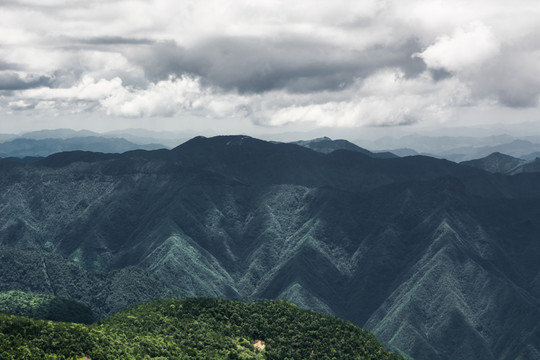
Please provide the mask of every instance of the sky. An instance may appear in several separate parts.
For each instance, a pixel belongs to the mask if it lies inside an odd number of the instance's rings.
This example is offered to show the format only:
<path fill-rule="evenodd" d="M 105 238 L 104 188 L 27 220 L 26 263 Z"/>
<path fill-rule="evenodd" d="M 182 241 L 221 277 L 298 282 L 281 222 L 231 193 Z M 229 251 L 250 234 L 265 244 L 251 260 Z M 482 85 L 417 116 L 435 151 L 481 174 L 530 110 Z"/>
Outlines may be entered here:
<path fill-rule="evenodd" d="M 447 132 L 453 129 L 519 130 L 523 133 L 540 133 L 540 5 L 537 0 L 463 0 L 383 0 L 284 1 L 272 0 L 179 0 L 131 1 L 108 0 L 0 0 L 0 134 L 55 128 L 87 129 L 100 132 L 118 129 L 141 128 L 158 131 L 209 130 L 218 133 L 279 133 L 317 130 L 350 133 L 396 134 L 421 131 Z"/>

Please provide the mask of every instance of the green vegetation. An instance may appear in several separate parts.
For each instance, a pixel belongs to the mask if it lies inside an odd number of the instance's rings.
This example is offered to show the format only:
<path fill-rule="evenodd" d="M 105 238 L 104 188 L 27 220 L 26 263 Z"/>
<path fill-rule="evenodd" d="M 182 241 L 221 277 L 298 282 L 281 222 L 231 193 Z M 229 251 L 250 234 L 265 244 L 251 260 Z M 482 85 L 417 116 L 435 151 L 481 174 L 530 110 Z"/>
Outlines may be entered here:
<path fill-rule="evenodd" d="M 319 359 L 401 359 L 396 355 L 387 352 L 371 334 L 343 320 L 301 309 L 287 302 L 280 300 L 251 303 L 244 303 L 220 299 L 189 299 L 185 300 L 162 300 L 131 307 L 117 314 L 92 325 L 65 323 L 30 319 L 8 315 L 0 315 L 0 359 L 79 359 L 84 356 L 93 360 L 102 359 Z"/>
<path fill-rule="evenodd" d="M 37 319 L 90 324 L 96 320 L 90 308 L 73 300 L 64 299 L 49 295 L 43 294 L 30 293 L 19 291 L 9 291 L 0 294 L 0 313 L 4 313 L 9 314 Z"/>

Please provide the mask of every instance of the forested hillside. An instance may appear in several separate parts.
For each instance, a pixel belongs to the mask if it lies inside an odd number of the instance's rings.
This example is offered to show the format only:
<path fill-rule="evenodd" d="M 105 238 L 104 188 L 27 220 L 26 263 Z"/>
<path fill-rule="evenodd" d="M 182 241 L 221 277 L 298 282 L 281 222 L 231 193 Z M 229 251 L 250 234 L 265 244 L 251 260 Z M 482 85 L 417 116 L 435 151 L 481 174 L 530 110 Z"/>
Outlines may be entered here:
<path fill-rule="evenodd" d="M 166 300 L 138 305 L 90 326 L 78 324 L 34 320 L 0 314 L 0 359 L 79 359 L 84 356 L 93 360 L 108 359 L 274 359 L 361 359 L 399 360 L 399 356 L 387 352 L 372 335 L 345 321 L 302 309 L 283 301 L 273 301 L 249 304 L 217 299 L 191 299 L 187 300 Z"/>
<path fill-rule="evenodd" d="M 29 293 L 18 291 L 9 291 L 0 293 L 0 313 L 8 314 L 27 317 L 34 319 L 52 320 L 57 321 L 83 323 L 90 324 L 96 320 L 90 308 L 75 301 L 64 299 L 50 295 L 35 293 Z"/>

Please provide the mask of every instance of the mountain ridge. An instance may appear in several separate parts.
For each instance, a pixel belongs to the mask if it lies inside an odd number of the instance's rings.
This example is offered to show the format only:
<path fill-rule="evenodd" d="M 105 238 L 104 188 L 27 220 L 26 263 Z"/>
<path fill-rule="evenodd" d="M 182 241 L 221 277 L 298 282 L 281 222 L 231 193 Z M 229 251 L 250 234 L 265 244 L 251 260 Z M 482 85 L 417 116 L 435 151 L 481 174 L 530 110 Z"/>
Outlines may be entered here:
<path fill-rule="evenodd" d="M 446 359 L 467 355 L 480 359 L 505 358 L 512 352 L 528 360 L 540 346 L 534 335 L 536 330 L 530 319 L 540 319 L 539 244 L 540 174 L 525 173 L 512 176 L 496 174 L 447 161 L 421 156 L 380 160 L 357 152 L 338 150 L 326 155 L 294 144 L 274 144 L 243 136 L 224 136 L 212 138 L 197 137 L 171 150 L 139 151 L 109 155 L 92 155 L 84 162 L 81 153 L 58 154 L 33 164 L 13 164 L 0 178 L 2 199 L 0 241 L 3 246 L 35 249 L 36 254 L 47 251 L 70 259 L 89 274 L 101 272 L 107 285 L 108 273 L 139 267 L 140 280 L 154 278 L 155 290 L 132 291 L 133 302 L 139 296 L 163 296 L 166 292 L 181 296 L 220 296 L 249 299 L 282 297 L 338 316 L 373 331 L 381 340 L 417 359 Z M 458 334 L 471 334 L 462 347 L 444 336 L 452 328 L 462 329 Z M 481 292 L 482 286 L 464 286 L 480 273 L 491 291 Z M 87 295 L 99 315 L 110 311 Z M 521 304 L 527 313 L 514 312 L 513 304 Z M 6 289 L 17 285 L 15 276 L 5 285 Z M 479 301 L 497 306 L 478 306 Z M 443 318 L 438 315 L 438 309 L 445 309 Z M 453 286 L 441 286 L 441 279 Z M 437 299 L 434 306 L 425 299 Z M 533 351 L 521 356 L 522 349 Z"/>

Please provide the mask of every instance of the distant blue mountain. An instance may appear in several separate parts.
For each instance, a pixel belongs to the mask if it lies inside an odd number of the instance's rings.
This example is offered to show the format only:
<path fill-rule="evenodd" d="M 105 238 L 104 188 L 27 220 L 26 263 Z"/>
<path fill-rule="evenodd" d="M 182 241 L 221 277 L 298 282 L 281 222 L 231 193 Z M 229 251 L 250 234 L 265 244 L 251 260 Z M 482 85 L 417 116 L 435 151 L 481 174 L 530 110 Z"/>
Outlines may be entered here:
<path fill-rule="evenodd" d="M 496 152 L 527 160 L 531 160 L 537 157 L 533 154 L 540 154 L 540 138 L 533 136 L 519 138 L 507 135 L 492 136 L 486 137 L 435 136 L 410 135 L 399 138 L 384 137 L 374 141 L 366 141 L 360 142 L 371 149 L 384 149 L 400 156 L 408 156 L 418 154 L 442 158 L 456 162 L 460 162 L 478 159 L 485 157 Z M 360 139 L 355 142 L 359 143 Z"/>
<path fill-rule="evenodd" d="M 29 157 L 43 157 L 60 152 L 77 150 L 107 153 L 122 153 L 127 151 L 139 149 L 148 150 L 154 150 L 166 147 L 160 144 L 153 144 L 139 145 L 121 138 L 108 138 L 96 136 L 86 136 L 84 137 L 56 138 L 35 139 L 23 138 L 17 138 L 0 144 L 0 156 L 5 158 L 12 157 L 20 158 Z"/>

